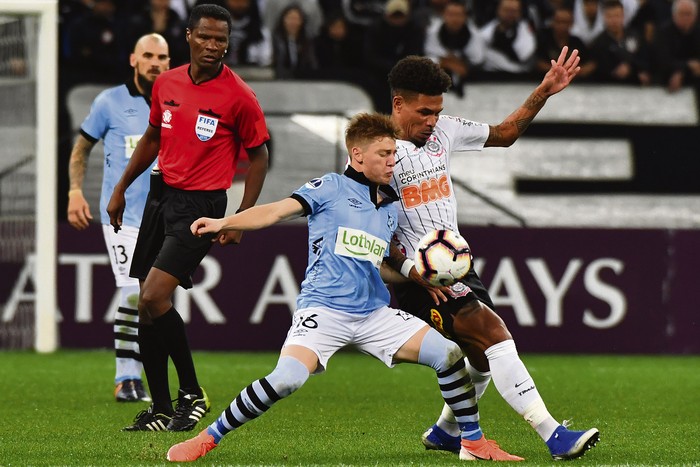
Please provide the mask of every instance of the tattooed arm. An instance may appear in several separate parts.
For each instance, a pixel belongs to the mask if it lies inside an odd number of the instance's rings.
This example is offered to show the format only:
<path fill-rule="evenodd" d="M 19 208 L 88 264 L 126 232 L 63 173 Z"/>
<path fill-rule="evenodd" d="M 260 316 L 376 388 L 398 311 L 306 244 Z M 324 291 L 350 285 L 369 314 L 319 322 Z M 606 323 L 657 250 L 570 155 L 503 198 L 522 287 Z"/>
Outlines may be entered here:
<path fill-rule="evenodd" d="M 72 149 L 69 164 L 69 174 L 70 186 L 68 194 L 68 203 L 67 214 L 68 220 L 71 226 L 78 230 L 82 230 L 86 229 L 93 218 L 91 214 L 89 205 L 84 196 L 82 190 L 83 181 L 87 168 L 87 159 L 94 144 L 82 135 L 78 135 L 75 143 Z"/>
<path fill-rule="evenodd" d="M 502 122 L 495 126 L 491 126 L 485 146 L 491 146 L 506 147 L 511 145 L 521 136 L 538 113 L 542 109 L 548 98 L 566 88 L 580 70 L 578 50 L 574 49 L 567 60 L 568 49 L 565 45 L 556 61 L 552 60 L 552 65 L 540 84 L 519 108 L 512 113 Z"/>

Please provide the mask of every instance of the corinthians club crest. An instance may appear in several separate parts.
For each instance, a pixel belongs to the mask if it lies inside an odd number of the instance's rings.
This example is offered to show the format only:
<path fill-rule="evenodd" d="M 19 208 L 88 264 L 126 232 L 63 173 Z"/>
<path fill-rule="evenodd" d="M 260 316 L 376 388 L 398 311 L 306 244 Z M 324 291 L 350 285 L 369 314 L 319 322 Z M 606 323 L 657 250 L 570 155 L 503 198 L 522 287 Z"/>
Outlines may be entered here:
<path fill-rule="evenodd" d="M 431 156 L 436 157 L 440 157 L 443 153 L 443 148 L 439 142 L 431 138 L 425 145 L 426 152 Z"/>
<path fill-rule="evenodd" d="M 195 132 L 197 136 L 200 141 L 207 141 L 212 138 L 216 131 L 218 124 L 218 119 L 210 116 L 199 114 L 196 121 Z"/>

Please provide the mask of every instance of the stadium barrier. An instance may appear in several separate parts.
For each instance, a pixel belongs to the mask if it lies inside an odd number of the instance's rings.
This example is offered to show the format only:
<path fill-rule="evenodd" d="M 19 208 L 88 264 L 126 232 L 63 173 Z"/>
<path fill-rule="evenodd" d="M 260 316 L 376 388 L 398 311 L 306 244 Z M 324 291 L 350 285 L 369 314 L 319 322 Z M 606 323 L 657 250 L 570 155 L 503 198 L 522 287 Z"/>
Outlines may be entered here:
<path fill-rule="evenodd" d="M 700 253 L 700 230 L 623 229 L 526 229 L 463 226 L 462 231 L 477 254 L 475 265 L 488 287 L 499 311 L 513 333 L 521 352 L 604 353 L 657 353 L 700 354 L 699 328 L 694 293 Z M 194 277 L 194 287 L 188 293 L 178 289 L 174 302 L 187 324 L 192 348 L 212 350 L 278 350 L 285 337 L 307 260 L 307 230 L 304 224 L 289 224 L 246 234 L 245 247 L 214 247 Z M 59 226 L 58 280 L 61 346 L 65 348 L 99 348 L 112 346 L 112 315 L 117 297 L 100 229 L 75 232 L 66 223 Z M 2 319 L 9 319 L 18 305 L 32 295 L 31 261 L 22 266 L 1 265 L 9 279 L 0 283 L 0 296 L 5 304 Z"/>

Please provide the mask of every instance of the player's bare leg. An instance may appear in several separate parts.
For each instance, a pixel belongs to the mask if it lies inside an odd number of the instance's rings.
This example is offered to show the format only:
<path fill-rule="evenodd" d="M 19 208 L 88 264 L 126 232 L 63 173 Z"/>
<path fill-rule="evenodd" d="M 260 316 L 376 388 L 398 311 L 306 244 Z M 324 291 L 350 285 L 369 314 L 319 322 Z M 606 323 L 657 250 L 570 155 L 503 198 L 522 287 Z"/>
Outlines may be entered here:
<path fill-rule="evenodd" d="M 151 391 L 155 410 L 174 417 L 168 424 L 169 431 L 189 431 L 209 409 L 210 403 L 203 389 L 199 385 L 182 318 L 172 304 L 172 296 L 180 280 L 168 273 L 152 267 L 142 285 L 139 300 L 139 314 L 150 318 L 143 321 L 144 325 L 140 330 L 144 335 L 139 340 L 145 345 L 144 366 Z M 178 400 L 176 409 L 173 414 L 167 375 L 167 360 L 169 356 L 172 360 L 177 372 L 179 381 Z"/>

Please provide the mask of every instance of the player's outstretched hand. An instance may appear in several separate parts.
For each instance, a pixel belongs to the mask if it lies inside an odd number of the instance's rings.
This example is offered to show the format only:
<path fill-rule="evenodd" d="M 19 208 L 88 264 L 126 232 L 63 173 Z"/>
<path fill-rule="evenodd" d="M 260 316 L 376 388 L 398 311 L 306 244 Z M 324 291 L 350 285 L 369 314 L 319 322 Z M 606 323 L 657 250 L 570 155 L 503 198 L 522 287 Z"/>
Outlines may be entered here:
<path fill-rule="evenodd" d="M 190 229 L 193 235 L 200 237 L 205 234 L 210 233 L 217 233 L 221 231 L 222 227 L 222 219 L 214 219 L 205 217 L 201 217 L 192 223 Z"/>
<path fill-rule="evenodd" d="M 575 77 L 581 69 L 579 65 L 580 59 L 577 48 L 573 50 L 569 56 L 568 51 L 568 47 L 564 45 L 557 60 L 551 60 L 551 67 L 543 79 L 540 85 L 540 89 L 548 96 L 555 94 L 566 88 Z"/>
<path fill-rule="evenodd" d="M 443 302 L 447 302 L 448 299 L 446 294 L 449 294 L 449 287 L 441 286 L 435 286 L 424 280 L 422 276 L 418 272 L 414 265 L 409 272 L 409 278 L 413 281 L 424 287 L 427 291 L 436 305 L 440 305 L 442 301 Z"/>

